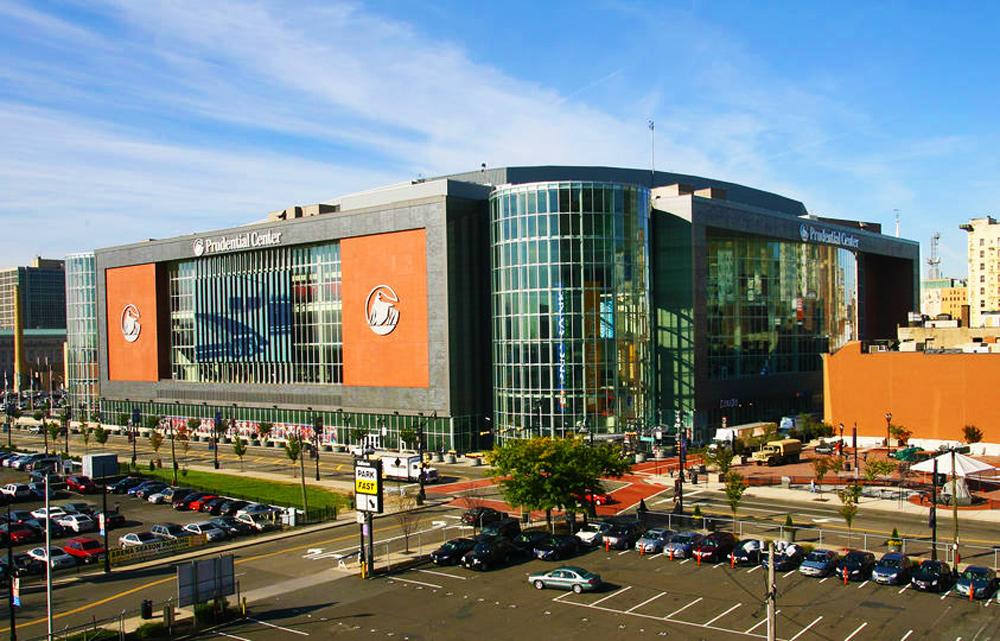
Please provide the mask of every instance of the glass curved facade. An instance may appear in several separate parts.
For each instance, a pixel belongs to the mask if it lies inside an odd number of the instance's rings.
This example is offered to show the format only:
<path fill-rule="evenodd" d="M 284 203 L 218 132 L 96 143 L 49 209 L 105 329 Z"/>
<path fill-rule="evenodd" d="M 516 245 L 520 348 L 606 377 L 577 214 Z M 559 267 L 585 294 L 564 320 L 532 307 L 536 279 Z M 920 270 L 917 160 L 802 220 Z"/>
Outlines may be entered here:
<path fill-rule="evenodd" d="M 575 432 L 620 433 L 637 427 L 651 416 L 649 330 L 650 318 L 649 191 L 641 186 L 594 182 L 555 182 L 500 186 L 490 197 L 493 334 L 493 364 L 496 434 L 500 439 L 544 435 L 563 436 Z"/>
<path fill-rule="evenodd" d="M 837 350 L 847 342 L 858 338 L 858 283 L 857 256 L 851 251 L 831 245 L 800 243 L 709 228 L 706 232 L 707 259 L 706 306 L 709 377 L 717 380 L 788 373 L 812 372 L 822 370 L 821 354 Z"/>
<path fill-rule="evenodd" d="M 95 256 L 93 251 L 67 255 L 65 263 L 67 350 L 67 389 L 69 403 L 75 417 L 89 416 L 99 411 L 99 390 L 97 298 Z"/>

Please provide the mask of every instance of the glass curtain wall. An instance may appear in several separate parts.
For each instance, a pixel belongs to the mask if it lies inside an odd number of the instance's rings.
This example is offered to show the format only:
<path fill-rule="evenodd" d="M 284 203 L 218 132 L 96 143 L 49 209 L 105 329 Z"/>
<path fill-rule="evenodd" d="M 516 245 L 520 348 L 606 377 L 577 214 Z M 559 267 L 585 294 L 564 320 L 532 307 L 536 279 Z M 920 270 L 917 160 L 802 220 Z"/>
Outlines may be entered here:
<path fill-rule="evenodd" d="M 641 186 L 586 182 L 558 182 L 498 187 L 491 197 L 491 242 L 493 329 L 493 361 L 497 436 L 501 439 L 545 435 L 563 436 L 574 433 L 617 433 L 640 429 L 651 415 L 649 337 L 649 191 Z"/>
<path fill-rule="evenodd" d="M 837 349 L 858 335 L 857 311 L 858 303 L 857 259 L 853 252 L 830 245 L 801 243 L 746 235 L 710 228 L 707 232 L 707 331 L 709 376 L 715 380 L 776 374 L 819 371 L 822 367 L 821 354 Z"/>
<path fill-rule="evenodd" d="M 340 247 L 338 241 L 317 245 L 291 247 L 206 257 L 174 263 L 169 268 L 171 321 L 171 368 L 173 380 L 200 382 L 258 384 L 340 384 L 343 380 Z"/>
<path fill-rule="evenodd" d="M 97 305 L 95 255 L 91 252 L 67 255 L 65 266 L 65 288 L 67 331 L 67 385 L 68 399 L 75 419 L 90 418 L 99 411 L 98 403 L 99 391 Z"/>

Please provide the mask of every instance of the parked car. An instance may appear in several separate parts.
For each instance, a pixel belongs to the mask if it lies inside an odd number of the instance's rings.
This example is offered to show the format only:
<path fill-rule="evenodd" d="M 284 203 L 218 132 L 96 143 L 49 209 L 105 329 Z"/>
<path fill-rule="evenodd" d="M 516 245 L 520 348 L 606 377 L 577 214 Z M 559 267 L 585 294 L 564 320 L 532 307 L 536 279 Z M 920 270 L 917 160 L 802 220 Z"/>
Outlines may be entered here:
<path fill-rule="evenodd" d="M 27 520 L 34 518 L 28 510 L 18 510 L 14 509 L 5 514 L 5 517 L 9 523 L 22 523 Z"/>
<path fill-rule="evenodd" d="M 982 566 L 968 566 L 958 577 L 955 583 L 954 589 L 956 593 L 968 597 L 971 589 L 973 599 L 989 599 L 997 589 L 997 575 L 994 569 Z"/>
<path fill-rule="evenodd" d="M 942 592 L 948 590 L 952 582 L 952 572 L 950 567 L 946 562 L 935 560 L 924 560 L 913 571 L 911 577 L 911 585 L 915 588 L 923 591 Z"/>
<path fill-rule="evenodd" d="M 69 503 L 64 503 L 59 506 L 68 514 L 81 514 L 91 516 L 95 514 L 96 506 L 90 503 L 84 502 L 67 502 Z"/>
<path fill-rule="evenodd" d="M 48 560 L 53 570 L 76 567 L 77 563 L 76 559 L 71 555 L 68 554 L 61 548 L 53 546 L 47 549 L 44 547 L 37 547 L 29 550 L 28 554 L 33 558 L 44 563 Z"/>
<path fill-rule="evenodd" d="M 831 550 L 818 549 L 808 554 L 799 566 L 799 572 L 805 576 L 816 577 L 825 577 L 830 575 L 836 568 L 839 557 L 837 553 Z"/>
<path fill-rule="evenodd" d="M 45 493 L 46 487 L 44 482 L 32 481 L 34 482 L 27 483 L 32 493 L 32 498 L 40 501 L 45 499 Z M 58 497 L 59 490 L 51 485 L 48 485 L 48 498 L 51 499 Z"/>
<path fill-rule="evenodd" d="M 201 511 L 201 509 L 206 503 L 219 497 L 213 494 L 206 494 L 188 503 L 188 509 L 193 512 L 197 511 Z"/>
<path fill-rule="evenodd" d="M 518 555 L 524 558 L 533 558 L 536 545 L 549 538 L 550 534 L 548 532 L 537 530 L 530 530 L 528 531 L 523 531 L 512 539 L 511 542 L 515 549 Z M 582 546 L 585 545 L 579 538 L 573 537 L 578 545 Z"/>
<path fill-rule="evenodd" d="M 580 527 L 574 535 L 587 545 L 594 546 L 602 544 L 602 531 L 611 525 L 598 521 L 592 521 Z"/>
<path fill-rule="evenodd" d="M 92 494 L 97 492 L 98 488 L 94 481 L 87 476 L 83 475 L 71 475 L 66 478 L 66 485 L 67 489 L 84 494 Z"/>
<path fill-rule="evenodd" d="M 462 537 L 450 540 L 446 542 L 441 546 L 430 554 L 430 559 L 435 565 L 442 566 L 457 565 L 465 554 L 474 548 L 477 542 L 475 539 Z"/>
<path fill-rule="evenodd" d="M 527 581 L 537 589 L 553 588 L 571 590 L 575 593 L 598 590 L 604 583 L 599 575 L 575 566 L 564 566 L 548 572 L 530 574 Z"/>
<path fill-rule="evenodd" d="M 10 497 L 13 501 L 27 500 L 35 497 L 34 493 L 29 485 L 24 483 L 10 483 L 0 488 L 0 492 Z"/>
<path fill-rule="evenodd" d="M 208 495 L 203 492 L 191 492 L 180 497 L 172 501 L 172 506 L 174 509 L 179 511 L 188 510 L 191 502 L 199 499 Z"/>
<path fill-rule="evenodd" d="M 155 524 L 149 529 L 153 534 L 165 540 L 174 540 L 188 536 L 192 536 L 190 532 L 186 530 L 180 525 L 176 523 L 166 523 L 162 524 Z"/>
<path fill-rule="evenodd" d="M 815 447 L 815 451 L 817 454 L 821 454 L 828 455 L 833 454 L 836 449 L 836 447 L 834 443 L 822 441 Z"/>
<path fill-rule="evenodd" d="M 63 548 L 66 553 L 74 557 L 81 563 L 88 564 L 99 560 L 105 552 L 103 545 L 96 539 L 89 537 L 75 537 L 67 541 Z"/>
<path fill-rule="evenodd" d="M 230 500 L 224 497 L 216 497 L 205 501 L 201 504 L 198 511 L 204 513 L 214 515 L 219 515 L 221 512 L 221 506 Z"/>
<path fill-rule="evenodd" d="M 25 552 L 15 553 L 13 557 L 14 565 L 14 571 L 17 576 L 38 576 L 46 573 L 46 566 L 45 562 L 37 560 Z M 4 556 L 4 561 L 7 559 Z"/>
<path fill-rule="evenodd" d="M 663 552 L 664 547 L 675 533 L 674 531 L 666 528 L 651 528 L 644 533 L 635 543 L 635 549 L 646 554 Z"/>
<path fill-rule="evenodd" d="M 193 492 L 191 488 L 175 487 L 167 487 L 157 492 L 151 493 L 147 498 L 148 502 L 156 504 L 162 504 L 164 503 L 171 504 L 176 500 L 180 499 Z"/>
<path fill-rule="evenodd" d="M 50 518 L 57 519 L 68 514 L 61 507 L 53 506 L 52 507 L 46 508 L 42 507 L 31 511 L 31 515 L 35 518 L 42 519 Z"/>
<path fill-rule="evenodd" d="M 209 521 L 203 521 L 185 525 L 184 529 L 193 535 L 204 535 L 209 542 L 213 542 L 223 540 L 229 538 L 228 532 L 218 527 Z"/>
<path fill-rule="evenodd" d="M 219 514 L 221 516 L 231 516 L 235 517 L 240 510 L 249 505 L 249 502 L 241 500 L 235 500 L 231 499 L 224 502 L 220 505 Z"/>
<path fill-rule="evenodd" d="M 599 491 L 588 490 L 582 493 L 573 495 L 573 496 L 580 505 L 587 506 L 593 505 L 596 506 L 600 506 L 610 504 L 615 502 L 615 500 L 610 494 Z"/>
<path fill-rule="evenodd" d="M 128 493 L 142 500 L 146 500 L 150 494 L 162 491 L 168 487 L 168 484 L 160 481 L 154 481 L 152 482 L 147 482 L 129 490 Z"/>
<path fill-rule="evenodd" d="M 872 580 L 877 583 L 881 584 L 892 585 L 904 584 L 909 582 L 913 566 L 913 563 L 909 557 L 900 553 L 886 553 L 876 564 L 872 573 Z"/>
<path fill-rule="evenodd" d="M 56 519 L 57 523 L 65 528 L 78 534 L 86 532 L 98 531 L 98 523 L 94 518 L 86 514 L 67 514 L 60 518 Z"/>
<path fill-rule="evenodd" d="M 487 507 L 475 507 L 467 510 L 462 514 L 461 521 L 463 524 L 480 528 L 487 524 L 502 520 L 508 517 L 506 513 Z"/>
<path fill-rule="evenodd" d="M 236 513 L 237 517 L 245 514 L 248 515 L 263 515 L 272 514 L 276 512 L 275 508 L 261 503 L 248 503 L 248 504 L 238 509 Z"/>
<path fill-rule="evenodd" d="M 694 548 L 704 536 L 694 531 L 685 531 L 675 534 L 665 546 L 663 552 L 664 555 L 671 556 L 675 559 L 682 559 L 691 558 Z"/>
<path fill-rule="evenodd" d="M 508 539 L 512 539 L 521 533 L 520 520 L 513 518 L 506 518 L 501 520 L 490 523 L 481 528 L 482 535 L 489 537 L 502 537 Z"/>
<path fill-rule="evenodd" d="M 255 530 L 250 526 L 237 520 L 234 516 L 222 515 L 209 520 L 211 523 L 227 532 L 232 537 L 240 536 L 253 533 Z"/>
<path fill-rule="evenodd" d="M 780 554 L 776 549 L 774 558 L 775 572 L 787 572 L 797 569 L 805 558 L 805 551 L 800 545 L 790 544 L 781 549 Z M 769 555 L 762 550 L 760 562 L 763 568 L 767 568 L 769 564 Z"/>
<path fill-rule="evenodd" d="M 105 515 L 105 524 L 108 530 L 126 526 L 126 517 L 118 510 L 110 510 Z M 104 513 L 97 513 L 94 517 L 99 523 L 100 515 Z"/>
<path fill-rule="evenodd" d="M 581 544 L 580 540 L 576 537 L 571 535 L 550 535 L 535 545 L 533 552 L 534 557 L 538 559 L 547 561 L 562 560 L 573 556 L 579 551 Z"/>
<path fill-rule="evenodd" d="M 762 558 L 767 553 L 762 548 L 760 539 L 743 539 L 738 542 L 729 556 L 729 560 L 734 562 L 737 566 L 756 565 L 760 564 Z"/>
<path fill-rule="evenodd" d="M 692 553 L 692 558 L 699 559 L 703 562 L 722 562 L 734 548 L 737 540 L 733 534 L 726 532 L 715 532 L 705 537 L 699 542 L 693 546 Z"/>
<path fill-rule="evenodd" d="M 60 538 L 66 535 L 65 527 L 60 524 L 54 519 L 29 519 L 22 522 L 23 526 L 33 529 L 36 533 L 36 540 L 43 540 L 45 535 L 45 529 L 47 524 L 51 538 Z"/>
<path fill-rule="evenodd" d="M 42 471 L 33 471 L 29 473 L 29 482 L 40 483 L 44 483 L 46 475 L 48 476 L 49 486 L 57 490 L 62 490 L 66 489 L 66 480 L 63 476 Z"/>
<path fill-rule="evenodd" d="M 41 455 L 27 461 L 20 469 L 27 471 L 45 471 L 54 472 L 60 468 L 62 460 L 57 456 L 51 456 Z"/>
<path fill-rule="evenodd" d="M 870 578 L 876 563 L 876 559 L 873 553 L 856 550 L 850 550 L 839 561 L 837 565 L 837 576 L 842 577 L 845 571 L 847 572 L 848 580 L 855 581 L 864 581 Z"/>
<path fill-rule="evenodd" d="M 626 523 L 609 523 L 609 527 L 602 530 L 602 543 L 613 549 L 626 550 L 632 548 L 642 533 L 638 523 L 624 522 Z"/>
<path fill-rule="evenodd" d="M 23 523 L 5 523 L 0 525 L 0 541 L 7 543 L 9 541 L 16 545 L 38 541 L 39 532 L 33 528 Z"/>
<path fill-rule="evenodd" d="M 516 554 L 515 550 L 508 540 L 498 537 L 480 539 L 472 549 L 462 556 L 461 565 L 469 569 L 484 571 L 510 563 Z"/>
<path fill-rule="evenodd" d="M 119 547 L 124 548 L 135 547 L 157 542 L 164 540 L 148 531 L 142 532 L 129 533 L 119 537 Z"/>
<path fill-rule="evenodd" d="M 258 532 L 262 532 L 280 529 L 280 522 L 276 518 L 272 518 L 273 512 L 266 513 L 244 513 L 240 514 L 235 517 L 238 522 L 248 525 Z"/>
<path fill-rule="evenodd" d="M 127 476 L 108 486 L 108 491 L 109 491 L 115 494 L 125 494 L 130 489 L 146 481 L 139 477 Z"/>

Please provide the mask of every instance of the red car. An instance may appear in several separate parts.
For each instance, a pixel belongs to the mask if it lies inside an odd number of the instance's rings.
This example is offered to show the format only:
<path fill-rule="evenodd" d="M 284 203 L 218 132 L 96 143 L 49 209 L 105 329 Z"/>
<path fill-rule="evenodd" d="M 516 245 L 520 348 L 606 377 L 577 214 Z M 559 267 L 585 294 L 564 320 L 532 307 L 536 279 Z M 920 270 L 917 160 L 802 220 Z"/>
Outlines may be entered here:
<path fill-rule="evenodd" d="M 581 495 L 576 495 L 575 497 L 582 505 L 590 505 L 592 502 L 596 507 L 616 502 L 610 494 L 599 492 L 594 492 L 589 490 Z"/>
<path fill-rule="evenodd" d="M 218 498 L 216 495 L 206 494 L 189 503 L 187 507 L 190 511 L 196 512 L 200 511 L 202 506 L 209 501 Z"/>
<path fill-rule="evenodd" d="M 98 540 L 90 537 L 75 537 L 67 541 L 63 548 L 64 551 L 77 559 L 81 563 L 97 562 L 105 552 L 104 548 Z"/>
<path fill-rule="evenodd" d="M 30 543 L 37 540 L 37 533 L 34 529 L 22 524 L 15 523 L 13 524 L 4 524 L 0 525 L 0 540 L 7 542 L 9 539 L 13 544 Z"/>
<path fill-rule="evenodd" d="M 84 494 L 97 493 L 97 486 L 89 477 L 82 475 L 72 475 L 66 478 L 66 485 L 67 489 Z"/>

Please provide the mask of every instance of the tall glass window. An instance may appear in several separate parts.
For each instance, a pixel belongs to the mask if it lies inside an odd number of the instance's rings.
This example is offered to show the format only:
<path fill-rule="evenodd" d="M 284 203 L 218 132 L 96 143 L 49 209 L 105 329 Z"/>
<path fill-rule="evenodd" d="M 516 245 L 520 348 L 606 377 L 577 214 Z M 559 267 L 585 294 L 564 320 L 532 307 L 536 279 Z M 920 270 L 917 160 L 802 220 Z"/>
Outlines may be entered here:
<path fill-rule="evenodd" d="M 709 376 L 715 380 L 793 372 L 808 372 L 821 370 L 821 355 L 857 338 L 857 260 L 853 252 L 830 245 L 799 243 L 734 233 L 710 228 L 707 232 L 707 331 Z"/>
<path fill-rule="evenodd" d="M 98 402 L 99 373 L 98 368 L 98 343 L 95 256 L 93 252 L 67 255 L 65 265 L 65 286 L 67 341 L 67 389 L 70 405 L 76 418 L 88 417 L 99 411 Z"/>
<path fill-rule="evenodd" d="M 649 379 L 649 193 L 645 188 L 631 185 L 585 182 L 557 182 L 498 187 L 490 198 L 491 223 L 493 334 L 493 357 L 497 435 L 504 438 L 583 432 L 621 432 L 637 427 L 650 416 Z"/>
<path fill-rule="evenodd" d="M 248 384 L 295 383 L 340 384 L 343 380 L 341 302 L 341 267 L 339 242 L 290 247 L 206 257 L 174 263 L 169 267 L 171 322 L 171 366 L 173 380 Z"/>

